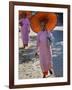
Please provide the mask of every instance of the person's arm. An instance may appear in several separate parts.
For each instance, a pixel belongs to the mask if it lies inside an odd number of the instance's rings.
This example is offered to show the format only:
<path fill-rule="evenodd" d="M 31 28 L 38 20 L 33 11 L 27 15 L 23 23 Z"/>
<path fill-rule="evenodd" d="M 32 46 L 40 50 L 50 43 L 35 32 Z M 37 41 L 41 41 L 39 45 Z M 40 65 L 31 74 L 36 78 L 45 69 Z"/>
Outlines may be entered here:
<path fill-rule="evenodd" d="M 51 45 L 53 45 L 54 41 L 54 37 L 52 33 L 50 33 L 50 35 Z"/>
<path fill-rule="evenodd" d="M 48 32 L 48 38 L 50 45 L 53 45 L 54 39 L 53 34 L 50 32 Z"/>
<path fill-rule="evenodd" d="M 28 27 L 28 31 L 30 34 L 30 23 L 29 21 Z"/>
<path fill-rule="evenodd" d="M 28 18 L 27 19 L 28 31 L 30 34 L 30 22 Z"/>

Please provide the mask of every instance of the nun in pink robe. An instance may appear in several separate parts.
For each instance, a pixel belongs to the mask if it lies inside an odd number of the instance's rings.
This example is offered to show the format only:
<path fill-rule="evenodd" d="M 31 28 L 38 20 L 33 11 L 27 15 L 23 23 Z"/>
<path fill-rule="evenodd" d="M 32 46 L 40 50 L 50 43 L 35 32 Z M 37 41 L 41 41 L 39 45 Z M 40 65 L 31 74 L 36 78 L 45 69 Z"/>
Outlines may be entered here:
<path fill-rule="evenodd" d="M 29 37 L 30 27 L 30 23 L 28 18 L 26 17 L 21 19 L 20 19 L 19 23 L 21 26 L 21 35 L 24 47 L 24 49 L 27 45 L 28 46 Z"/>
<path fill-rule="evenodd" d="M 49 71 L 51 75 L 52 73 L 51 68 L 53 68 L 52 61 L 52 57 L 51 44 L 50 46 L 51 41 L 50 41 L 52 34 L 49 33 L 51 32 L 46 31 L 43 27 L 43 30 L 39 32 L 38 31 L 37 40 L 37 47 L 39 50 L 39 54 L 40 64 L 43 74 L 43 78 L 47 77 L 45 76 L 48 75 L 48 71 Z"/>

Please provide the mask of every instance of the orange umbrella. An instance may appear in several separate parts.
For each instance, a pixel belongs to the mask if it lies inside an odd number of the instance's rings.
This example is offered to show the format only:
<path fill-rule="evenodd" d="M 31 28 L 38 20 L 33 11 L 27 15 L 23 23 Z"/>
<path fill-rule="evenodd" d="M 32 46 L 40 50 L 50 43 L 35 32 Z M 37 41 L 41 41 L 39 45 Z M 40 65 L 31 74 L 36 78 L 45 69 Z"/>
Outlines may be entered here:
<path fill-rule="evenodd" d="M 51 31 L 52 31 L 55 26 L 56 26 L 57 22 L 57 15 L 54 13 L 43 12 L 40 12 L 36 13 L 33 17 L 32 15 L 30 22 L 31 20 L 31 27 L 33 31 L 37 33 L 41 31 L 41 28 L 40 23 L 44 21 L 47 21 L 46 26 L 45 24 L 46 30 Z"/>

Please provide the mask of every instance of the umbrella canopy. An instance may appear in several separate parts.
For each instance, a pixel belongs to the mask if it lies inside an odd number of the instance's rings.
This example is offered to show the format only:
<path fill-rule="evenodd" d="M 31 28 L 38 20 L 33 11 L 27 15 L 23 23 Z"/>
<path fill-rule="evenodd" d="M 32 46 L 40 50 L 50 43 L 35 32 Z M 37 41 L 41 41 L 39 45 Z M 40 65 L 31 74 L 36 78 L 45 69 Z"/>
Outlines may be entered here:
<path fill-rule="evenodd" d="M 45 24 L 46 30 L 51 31 L 53 30 L 57 23 L 57 15 L 54 13 L 43 12 L 39 12 L 37 13 L 31 17 L 30 21 L 31 23 L 31 27 L 33 31 L 37 33 L 41 31 L 41 22 L 45 22 L 46 20 L 46 26 Z"/>

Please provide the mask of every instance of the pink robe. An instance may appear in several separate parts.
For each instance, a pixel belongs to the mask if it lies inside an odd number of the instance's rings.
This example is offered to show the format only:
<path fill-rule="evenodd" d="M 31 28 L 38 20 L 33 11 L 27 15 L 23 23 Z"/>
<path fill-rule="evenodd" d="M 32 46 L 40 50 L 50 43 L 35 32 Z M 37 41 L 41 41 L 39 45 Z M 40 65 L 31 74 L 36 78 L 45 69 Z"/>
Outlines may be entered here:
<path fill-rule="evenodd" d="M 24 18 L 26 19 L 22 19 L 18 22 L 22 24 L 21 29 L 21 33 L 23 44 L 28 44 L 29 38 L 30 27 L 30 23 L 28 19 L 29 18 Z"/>
<path fill-rule="evenodd" d="M 53 67 L 52 64 L 52 60 L 51 51 L 51 47 L 48 41 L 48 36 L 51 36 L 46 32 L 48 31 L 42 31 L 38 33 L 37 38 L 37 47 L 39 48 L 39 52 L 40 54 L 39 55 L 41 68 L 42 70 L 42 72 L 48 72 L 49 69 Z"/>

